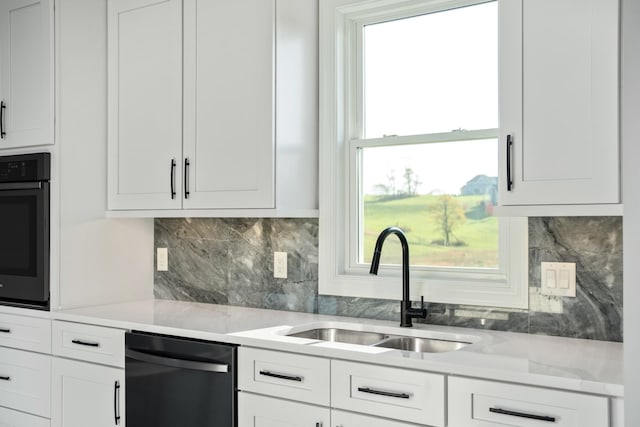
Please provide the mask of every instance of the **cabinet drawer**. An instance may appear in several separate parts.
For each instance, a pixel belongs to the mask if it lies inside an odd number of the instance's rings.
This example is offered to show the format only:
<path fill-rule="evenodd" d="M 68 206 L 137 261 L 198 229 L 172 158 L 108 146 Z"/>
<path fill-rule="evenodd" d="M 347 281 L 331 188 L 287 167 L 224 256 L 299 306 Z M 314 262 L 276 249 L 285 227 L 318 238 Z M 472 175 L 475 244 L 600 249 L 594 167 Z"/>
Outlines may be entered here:
<path fill-rule="evenodd" d="M 11 347 L 26 350 L 47 353 L 51 353 L 51 320 L 18 315 L 4 314 L 0 314 L 0 346 Z"/>
<path fill-rule="evenodd" d="M 534 427 L 544 425 L 551 425 L 561 427 L 609 427 L 608 401 L 606 397 L 517 385 L 455 377 L 449 377 L 449 426 L 454 427 L 489 427 L 497 424 L 518 427 Z"/>
<path fill-rule="evenodd" d="M 50 420 L 48 419 L 12 410 L 6 408 L 0 407 L 0 427 L 50 427 Z"/>
<path fill-rule="evenodd" d="M 238 385 L 241 390 L 248 391 L 327 406 L 329 405 L 330 381 L 330 360 L 321 358 L 281 352 L 242 347 L 238 348 Z"/>
<path fill-rule="evenodd" d="M 110 328 L 98 326 L 59 321 L 54 321 L 52 327 L 52 351 L 54 355 L 77 359 L 124 368 L 124 330 Z"/>
<path fill-rule="evenodd" d="M 9 408 L 45 417 L 50 417 L 50 394 L 51 356 L 7 348 L 0 348 L 0 405 Z"/>
<path fill-rule="evenodd" d="M 445 425 L 445 379 L 443 375 L 357 363 L 338 361 L 332 361 L 331 374 L 331 406 L 337 408 L 416 423 L 439 427 Z"/>

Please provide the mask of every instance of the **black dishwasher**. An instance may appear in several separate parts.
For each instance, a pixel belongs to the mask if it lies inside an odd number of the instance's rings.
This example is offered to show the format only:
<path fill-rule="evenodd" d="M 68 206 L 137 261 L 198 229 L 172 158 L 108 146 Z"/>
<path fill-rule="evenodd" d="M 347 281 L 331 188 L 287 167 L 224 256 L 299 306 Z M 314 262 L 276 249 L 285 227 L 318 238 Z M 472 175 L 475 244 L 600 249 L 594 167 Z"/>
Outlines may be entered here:
<path fill-rule="evenodd" d="M 133 331 L 125 336 L 126 350 L 125 375 L 126 379 L 126 426 L 131 427 L 235 427 L 237 423 L 236 346 L 220 343 Z"/>

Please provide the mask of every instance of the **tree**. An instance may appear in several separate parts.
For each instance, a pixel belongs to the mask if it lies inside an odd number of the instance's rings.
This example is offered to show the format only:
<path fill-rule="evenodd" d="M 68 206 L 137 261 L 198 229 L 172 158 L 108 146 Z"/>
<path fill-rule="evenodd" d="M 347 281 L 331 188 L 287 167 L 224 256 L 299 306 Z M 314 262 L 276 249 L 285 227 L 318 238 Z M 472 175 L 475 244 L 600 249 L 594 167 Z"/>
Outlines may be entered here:
<path fill-rule="evenodd" d="M 388 183 L 389 194 L 393 196 L 395 196 L 397 193 L 395 179 L 395 172 L 392 168 L 389 173 L 388 173 L 386 177 L 387 177 L 389 184 Z"/>
<path fill-rule="evenodd" d="M 405 170 L 403 176 L 405 180 L 405 187 L 407 196 L 412 196 L 416 194 L 418 185 L 422 183 L 418 180 L 418 176 L 414 175 L 414 171 L 409 167 L 405 167 Z"/>
<path fill-rule="evenodd" d="M 466 221 L 464 210 L 462 206 L 456 197 L 449 195 L 440 195 L 442 196 L 437 196 L 436 201 L 430 210 L 437 224 L 442 237 L 444 246 L 450 246 L 453 235 L 453 230 Z"/>

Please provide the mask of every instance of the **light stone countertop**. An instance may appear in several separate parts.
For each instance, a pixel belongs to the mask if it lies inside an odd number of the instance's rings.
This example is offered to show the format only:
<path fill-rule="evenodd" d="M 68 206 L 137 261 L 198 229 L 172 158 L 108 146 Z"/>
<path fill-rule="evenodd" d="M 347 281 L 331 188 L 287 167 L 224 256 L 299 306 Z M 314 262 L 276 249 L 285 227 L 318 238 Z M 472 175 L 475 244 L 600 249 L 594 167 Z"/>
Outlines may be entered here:
<path fill-rule="evenodd" d="M 395 322 L 207 304 L 160 300 L 147 300 L 135 302 L 80 308 L 51 312 L 51 318 L 61 320 L 209 340 L 263 348 L 449 374 L 497 380 L 619 397 L 624 396 L 623 347 L 620 343 L 439 326 L 415 323 L 413 328 L 402 328 Z M 370 330 L 392 334 L 460 339 L 474 343 L 456 351 L 443 353 L 419 353 L 283 336 L 287 333 L 315 327 L 336 327 L 345 329 Z"/>

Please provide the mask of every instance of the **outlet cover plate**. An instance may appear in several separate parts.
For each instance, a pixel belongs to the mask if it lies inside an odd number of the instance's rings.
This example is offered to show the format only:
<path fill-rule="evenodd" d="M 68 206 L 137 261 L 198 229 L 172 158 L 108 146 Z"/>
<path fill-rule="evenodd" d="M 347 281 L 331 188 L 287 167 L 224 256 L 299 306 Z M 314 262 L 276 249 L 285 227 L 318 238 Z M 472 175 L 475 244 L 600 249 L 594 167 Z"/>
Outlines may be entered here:
<path fill-rule="evenodd" d="M 274 252 L 274 269 L 273 267 L 274 274 L 274 278 L 287 278 L 287 252 Z"/>
<path fill-rule="evenodd" d="M 164 248 L 158 247 L 157 250 L 157 271 L 168 271 L 168 248 Z"/>

